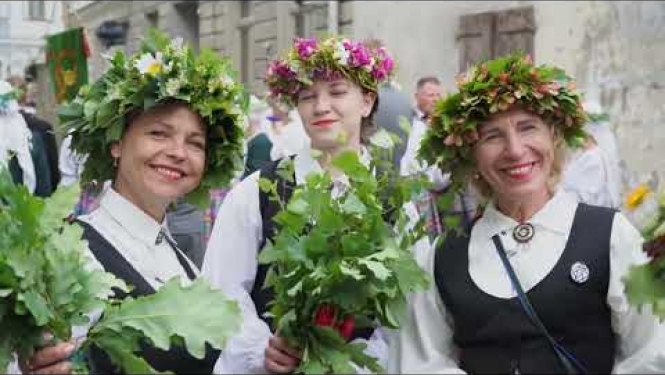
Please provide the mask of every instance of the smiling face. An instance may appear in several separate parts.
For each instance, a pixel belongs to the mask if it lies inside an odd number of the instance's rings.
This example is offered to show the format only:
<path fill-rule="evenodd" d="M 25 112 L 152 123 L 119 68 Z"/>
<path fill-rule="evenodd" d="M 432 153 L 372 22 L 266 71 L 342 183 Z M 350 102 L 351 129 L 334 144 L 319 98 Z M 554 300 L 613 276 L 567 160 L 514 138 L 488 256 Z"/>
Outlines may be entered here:
<path fill-rule="evenodd" d="M 314 81 L 313 85 L 300 91 L 298 95 L 298 111 L 301 117 L 305 129 L 311 140 L 312 148 L 333 153 L 341 149 L 352 148 L 356 149 L 360 147 L 362 118 L 370 115 L 375 99 L 375 94 L 371 92 L 365 92 L 356 84 L 344 79 L 330 81 L 318 80 Z"/>
<path fill-rule="evenodd" d="M 200 117 L 185 105 L 176 103 L 158 107 L 143 113 L 131 121 L 120 141 L 112 145 L 111 150 L 112 156 L 119 159 L 114 186 L 119 193 L 145 211 L 158 216 L 156 208 L 161 206 L 165 209 L 167 205 L 196 188 L 200 183 L 205 166 L 206 135 L 203 123 Z"/>
<path fill-rule="evenodd" d="M 556 148 L 553 130 L 537 116 L 523 109 L 515 108 L 492 116 L 483 124 L 479 128 L 479 140 L 475 145 L 473 150 L 477 168 L 480 175 L 491 189 L 493 195 L 499 202 L 504 201 L 529 200 L 535 197 L 546 197 L 551 193 L 550 182 L 555 170 L 555 160 Z"/>

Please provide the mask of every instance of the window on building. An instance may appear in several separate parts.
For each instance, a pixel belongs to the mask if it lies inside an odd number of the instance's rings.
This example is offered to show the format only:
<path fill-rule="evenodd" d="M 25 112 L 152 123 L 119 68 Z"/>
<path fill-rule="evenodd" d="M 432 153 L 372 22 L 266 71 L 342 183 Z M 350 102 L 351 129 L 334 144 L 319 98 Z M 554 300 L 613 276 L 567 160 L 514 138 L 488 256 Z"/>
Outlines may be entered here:
<path fill-rule="evenodd" d="M 34 20 L 45 20 L 45 1 L 28 1 L 28 13 L 29 19 Z"/>
<path fill-rule="evenodd" d="M 158 12 L 157 10 L 146 13 L 145 16 L 146 20 L 150 28 L 158 28 L 158 23 L 159 17 Z"/>
<path fill-rule="evenodd" d="M 458 37 L 460 44 L 460 53 L 459 68 L 460 72 L 466 71 L 469 67 L 487 59 L 491 59 L 506 55 L 519 50 L 529 54 L 534 58 L 534 47 L 535 21 L 533 7 L 524 7 L 495 12 L 488 12 L 461 16 Z"/>

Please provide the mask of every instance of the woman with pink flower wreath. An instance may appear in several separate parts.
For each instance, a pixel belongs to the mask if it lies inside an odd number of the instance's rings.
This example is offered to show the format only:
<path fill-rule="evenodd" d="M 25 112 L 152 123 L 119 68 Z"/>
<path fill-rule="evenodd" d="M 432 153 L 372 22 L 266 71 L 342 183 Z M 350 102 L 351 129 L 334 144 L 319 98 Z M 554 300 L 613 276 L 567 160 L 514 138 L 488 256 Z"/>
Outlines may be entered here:
<path fill-rule="evenodd" d="M 332 37 L 324 40 L 310 39 L 296 39 L 285 59 L 278 59 L 269 64 L 265 79 L 272 98 L 297 109 L 313 148 L 292 156 L 295 184 L 302 184 L 310 173 L 330 172 L 334 180 L 340 174 L 331 164 L 332 159 L 343 152 L 350 150 L 357 152 L 363 162 L 369 162 L 369 153 L 364 146 L 375 129 L 372 118 L 377 106 L 377 87 L 393 73 L 394 62 L 384 47 L 374 48 L 362 43 L 340 37 Z M 259 179 L 275 173 L 277 161 L 247 177 L 230 192 L 222 205 L 211 235 L 203 266 L 203 274 L 216 286 L 236 296 L 243 309 L 244 321 L 241 333 L 230 340 L 215 368 L 216 373 L 291 373 L 298 367 L 300 354 L 289 347 L 284 339 L 272 332 L 264 314 L 272 297 L 270 293 L 263 289 L 267 268 L 258 262 L 258 254 L 274 233 L 272 218 L 277 208 L 260 192 Z M 386 346 L 380 330 L 360 331 L 346 325 L 337 328 L 350 340 L 364 340 L 368 345 L 366 353 L 384 362 Z M 343 182 L 337 181 L 331 189 L 344 189 Z"/>

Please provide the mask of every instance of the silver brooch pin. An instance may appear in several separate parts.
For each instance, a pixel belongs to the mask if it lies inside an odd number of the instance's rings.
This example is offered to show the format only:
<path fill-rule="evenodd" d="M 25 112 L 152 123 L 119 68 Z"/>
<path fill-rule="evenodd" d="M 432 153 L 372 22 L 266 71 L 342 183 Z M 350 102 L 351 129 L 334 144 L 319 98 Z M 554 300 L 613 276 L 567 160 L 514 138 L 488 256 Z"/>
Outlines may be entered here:
<path fill-rule="evenodd" d="M 588 280 L 590 273 L 589 269 L 587 265 L 581 262 L 576 262 L 571 266 L 570 275 L 573 281 L 579 284 L 583 284 Z"/>
<path fill-rule="evenodd" d="M 527 242 L 531 240 L 535 233 L 535 229 L 533 225 L 529 223 L 523 223 L 516 226 L 513 231 L 513 237 L 515 241 L 522 244 Z"/>

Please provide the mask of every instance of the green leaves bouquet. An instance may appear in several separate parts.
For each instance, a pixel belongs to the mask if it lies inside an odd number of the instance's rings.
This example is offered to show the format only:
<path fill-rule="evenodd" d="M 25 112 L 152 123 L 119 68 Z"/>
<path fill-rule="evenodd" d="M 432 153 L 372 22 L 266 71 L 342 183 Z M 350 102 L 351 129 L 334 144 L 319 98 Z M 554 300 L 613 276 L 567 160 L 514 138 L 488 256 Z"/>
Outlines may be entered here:
<path fill-rule="evenodd" d="M 352 363 L 378 373 L 383 371 L 376 359 L 363 352 L 367 344 L 359 342 L 346 342 L 351 338 L 354 328 L 372 327 L 377 323 L 389 328 L 397 328 L 406 302 L 406 295 L 429 285 L 429 280 L 412 256 L 412 245 L 425 235 L 421 222 L 410 228 L 409 220 L 402 207 L 422 187 L 419 181 L 392 179 L 389 173 L 374 175 L 377 164 L 364 165 L 356 153 L 348 151 L 331 162 L 342 172 L 346 188 L 335 191 L 331 188 L 336 180 L 328 173 L 310 174 L 303 185 L 295 186 L 289 201 L 285 201 L 277 195 L 276 182 L 260 179 L 261 190 L 269 192 L 283 207 L 274 219 L 279 229 L 273 239 L 260 253 L 259 262 L 271 265 L 264 285 L 273 289 L 275 297 L 271 303 L 270 314 L 273 318 L 274 329 L 294 347 L 302 351 L 303 357 L 297 372 L 306 373 L 355 373 Z M 293 180 L 292 160 L 284 160 L 278 171 L 284 179 Z"/>
<path fill-rule="evenodd" d="M 22 186 L 15 185 L 6 170 L 0 168 L 0 282 L 0 369 L 6 368 L 14 353 L 27 358 L 41 343 L 44 331 L 51 332 L 56 341 L 66 341 L 72 337 L 72 326 L 90 325 L 90 316 L 103 313 L 102 318 L 92 325 L 74 360 L 75 368 L 80 374 L 89 372 L 83 359 L 91 346 L 95 345 L 108 354 L 112 362 L 128 373 L 155 373 L 154 369 L 136 354 L 140 343 L 146 341 L 158 348 L 167 350 L 174 341 L 183 344 L 193 356 L 203 358 L 205 341 L 217 348 L 222 348 L 227 338 L 238 330 L 240 319 L 239 308 L 201 280 L 183 287 L 177 279 L 169 281 L 156 294 L 135 299 L 129 298 L 119 301 L 109 299 L 115 288 L 125 291 L 129 288 L 111 274 L 92 268 L 85 241 L 81 240 L 82 230 L 80 226 L 67 224 L 64 220 L 78 198 L 78 188 L 59 189 L 48 200 L 33 196 Z"/>
<path fill-rule="evenodd" d="M 650 258 L 649 262 L 643 265 L 632 267 L 625 279 L 625 291 L 630 303 L 639 306 L 647 304 L 651 305 L 653 310 L 661 319 L 665 319 L 665 255 L 665 206 L 665 187 L 658 187 L 657 178 L 653 177 L 646 182 L 640 183 L 626 195 L 625 204 L 627 216 L 640 231 L 644 239 L 643 249 Z"/>

